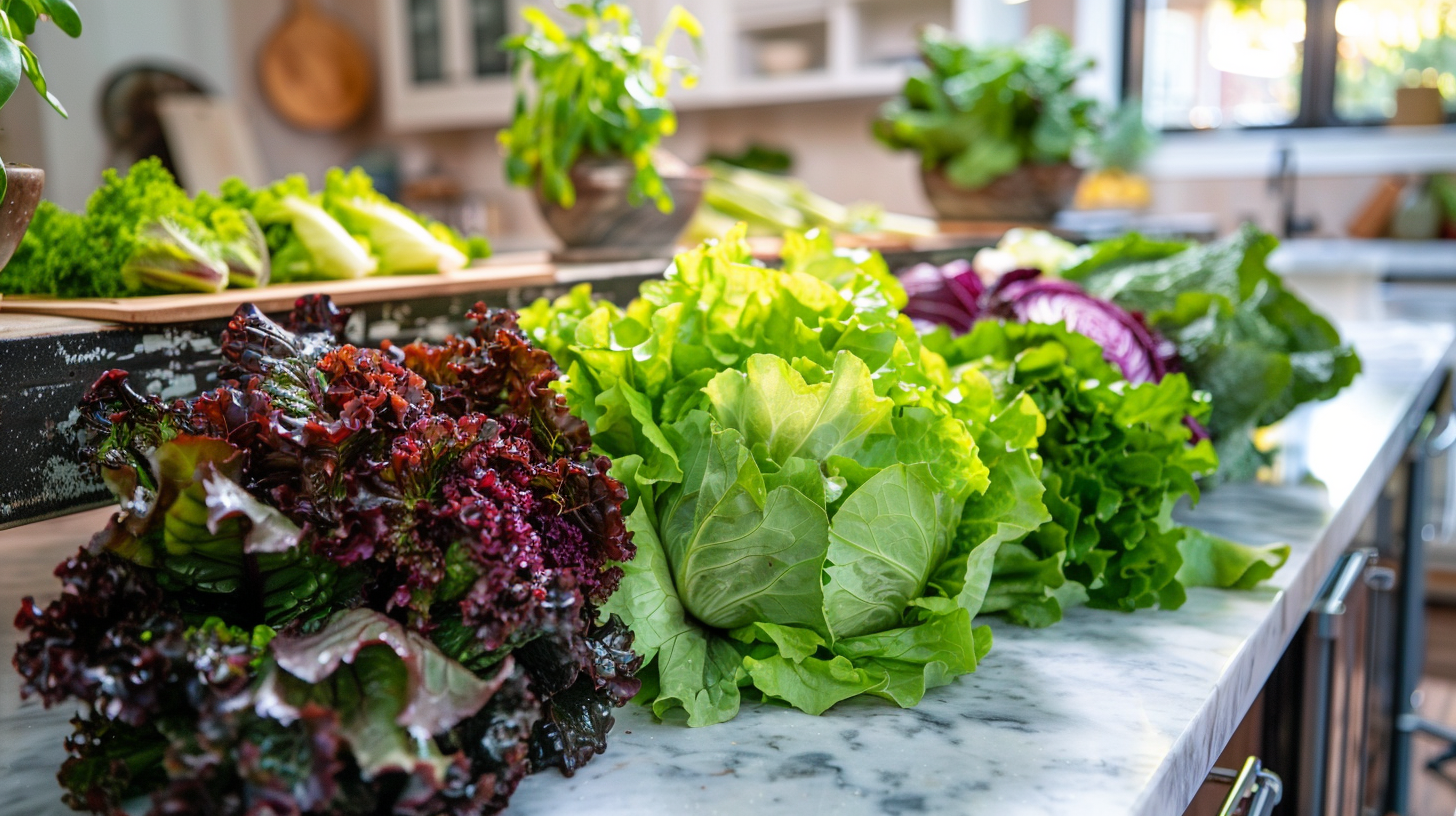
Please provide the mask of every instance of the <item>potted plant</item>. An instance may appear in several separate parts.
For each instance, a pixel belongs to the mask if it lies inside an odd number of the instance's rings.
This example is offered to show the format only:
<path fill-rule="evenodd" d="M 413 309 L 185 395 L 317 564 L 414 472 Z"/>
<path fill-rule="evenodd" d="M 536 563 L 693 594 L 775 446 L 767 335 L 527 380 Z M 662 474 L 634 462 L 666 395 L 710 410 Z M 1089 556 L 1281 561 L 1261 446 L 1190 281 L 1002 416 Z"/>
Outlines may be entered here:
<path fill-rule="evenodd" d="M 945 29 L 931 26 L 922 34 L 920 49 L 924 66 L 907 80 L 901 95 L 887 103 L 872 128 L 877 139 L 891 148 L 917 151 L 921 156 L 922 179 L 931 204 L 943 219 L 1046 222 L 1069 202 L 1082 172 L 1070 163 L 1073 151 L 1092 136 L 1097 103 L 1074 92 L 1075 81 L 1093 65 L 1091 60 L 1074 54 L 1066 37 L 1051 28 L 1038 28 L 1021 44 L 977 47 L 958 42 Z"/>
<path fill-rule="evenodd" d="M 580 30 L 569 34 L 538 8 L 525 8 L 527 32 L 505 39 L 504 46 L 511 54 L 517 87 L 516 112 L 511 126 L 500 133 L 508 178 L 515 184 L 534 188 L 543 216 L 567 248 L 566 256 L 599 260 L 667 254 L 699 203 L 706 175 L 658 149 L 661 138 L 676 131 L 676 116 L 665 94 L 674 75 L 688 88 L 697 77 L 691 63 L 665 53 L 670 39 L 679 29 L 699 44 L 700 24 L 683 8 L 674 6 L 654 41 L 644 41 L 631 11 L 621 3 L 591 0 L 564 6 L 566 11 L 580 19 Z"/>
<path fill-rule="evenodd" d="M 49 89 L 35 53 L 26 45 L 26 38 L 33 34 L 38 21 L 46 17 L 70 37 L 78 37 L 82 29 L 81 20 L 71 0 L 0 0 L 0 107 L 4 106 L 25 76 L 56 112 L 66 118 L 66 109 Z M 8 262 L 28 227 L 39 201 L 44 184 L 44 171 L 37 168 L 0 162 L 0 269 Z"/>

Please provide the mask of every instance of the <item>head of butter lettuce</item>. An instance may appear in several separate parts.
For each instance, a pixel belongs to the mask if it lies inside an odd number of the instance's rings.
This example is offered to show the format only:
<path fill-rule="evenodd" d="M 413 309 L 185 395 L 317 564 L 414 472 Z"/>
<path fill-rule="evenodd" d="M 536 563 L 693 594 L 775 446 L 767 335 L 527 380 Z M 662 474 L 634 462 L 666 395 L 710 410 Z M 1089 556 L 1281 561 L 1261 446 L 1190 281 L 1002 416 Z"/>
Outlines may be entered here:
<path fill-rule="evenodd" d="M 561 361 L 569 401 L 632 494 L 628 523 L 638 550 L 609 606 L 637 633 L 635 647 L 648 661 L 643 695 L 659 717 L 681 708 L 690 726 L 731 720 L 744 698 L 778 700 L 815 715 L 856 695 L 872 695 L 911 707 L 929 690 L 973 670 L 992 645 L 989 628 L 972 624 L 987 595 L 997 548 L 1047 519 L 1033 451 L 1045 421 L 1029 397 L 992 405 L 991 388 L 957 387 L 942 357 L 923 348 L 909 320 L 897 312 L 905 297 L 877 254 L 836 251 L 826 236 L 789 237 L 783 271 L 753 264 L 740 229 L 677 258 L 664 280 L 644 283 L 640 297 L 625 308 L 593 301 L 587 288 L 525 310 L 521 325 Z"/>

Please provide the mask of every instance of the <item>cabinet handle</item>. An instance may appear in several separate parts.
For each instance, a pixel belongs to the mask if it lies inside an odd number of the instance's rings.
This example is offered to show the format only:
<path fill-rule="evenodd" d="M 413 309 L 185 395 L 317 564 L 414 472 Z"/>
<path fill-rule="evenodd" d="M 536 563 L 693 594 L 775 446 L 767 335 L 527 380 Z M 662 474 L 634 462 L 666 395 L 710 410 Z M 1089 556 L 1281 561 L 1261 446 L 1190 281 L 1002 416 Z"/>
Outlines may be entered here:
<path fill-rule="evenodd" d="M 1375 560 L 1378 552 L 1373 548 L 1362 548 L 1346 554 L 1327 582 L 1324 590 L 1314 603 L 1311 610 L 1316 619 L 1318 635 L 1322 638 L 1333 639 L 1338 636 L 1338 622 L 1346 610 L 1346 603 L 1351 593 L 1358 585 L 1369 564 Z"/>
<path fill-rule="evenodd" d="M 1233 777 L 1231 790 L 1219 811 L 1218 816 L 1234 816 L 1237 812 L 1246 816 L 1269 816 L 1282 797 L 1282 780 L 1275 772 L 1262 768 L 1261 760 L 1251 755 L 1245 762 L 1241 770 Z M 1211 776 L 1226 781 L 1233 772 L 1215 768 Z M 1250 802 L 1245 810 L 1239 811 L 1240 804 L 1247 798 Z"/>
<path fill-rule="evenodd" d="M 1433 429 L 1425 440 L 1420 454 L 1431 459 L 1449 453 L 1456 444 L 1456 413 L 1448 413 L 1439 421 L 1433 424 Z M 1439 530 L 1433 539 L 1437 541 L 1447 541 L 1456 531 L 1456 454 L 1448 458 L 1445 502 Z M 1441 426 L 1439 433 L 1434 430 L 1435 424 Z"/>

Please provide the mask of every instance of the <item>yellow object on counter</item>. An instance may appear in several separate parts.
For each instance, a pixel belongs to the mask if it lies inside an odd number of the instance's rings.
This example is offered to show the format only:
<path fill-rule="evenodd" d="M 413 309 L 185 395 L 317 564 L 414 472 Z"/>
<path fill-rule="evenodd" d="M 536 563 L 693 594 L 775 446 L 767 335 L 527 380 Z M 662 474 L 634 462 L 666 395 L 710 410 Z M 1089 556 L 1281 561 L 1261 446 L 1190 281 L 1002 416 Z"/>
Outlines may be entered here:
<path fill-rule="evenodd" d="M 1079 185 L 1074 198 L 1074 207 L 1079 210 L 1122 209 L 1146 209 L 1151 204 L 1151 191 L 1149 182 L 1144 176 L 1119 169 L 1106 169 L 1087 173 Z"/>

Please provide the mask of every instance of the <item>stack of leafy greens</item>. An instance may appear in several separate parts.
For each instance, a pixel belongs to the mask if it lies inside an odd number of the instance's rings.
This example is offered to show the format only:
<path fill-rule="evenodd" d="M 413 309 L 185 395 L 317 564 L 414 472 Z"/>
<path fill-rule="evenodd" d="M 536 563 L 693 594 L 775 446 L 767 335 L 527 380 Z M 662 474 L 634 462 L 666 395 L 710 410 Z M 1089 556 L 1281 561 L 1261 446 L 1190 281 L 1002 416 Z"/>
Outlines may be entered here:
<path fill-rule="evenodd" d="M 89 198 L 84 214 L 71 213 L 48 201 L 42 201 L 13 258 L 0 272 L 0 292 L 65 297 L 116 297 L 136 290 L 217 292 L 228 286 L 256 286 L 268 283 L 270 267 L 261 234 L 251 215 L 235 207 L 218 206 L 200 214 L 157 158 L 139 161 L 123 178 L 113 170 L 104 171 L 102 186 Z"/>
<path fill-rule="evenodd" d="M 1012 620 L 1036 627 L 1059 621 L 1066 602 L 1086 598 L 1090 606 L 1128 611 L 1154 606 L 1176 609 L 1186 598 L 1178 574 L 1184 560 L 1179 547 L 1188 530 L 1172 522 L 1171 513 L 1180 496 L 1198 497 L 1194 478 L 1214 471 L 1218 462 L 1207 439 L 1191 445 L 1193 431 L 1184 418 L 1207 416 L 1207 397 L 1195 394 L 1183 374 L 1171 374 L 1157 382 L 1129 383 L 1103 357 L 1103 350 L 1086 336 L 1069 331 L 1064 324 L 1022 323 L 992 319 L 980 321 L 966 334 L 953 339 L 945 329 L 925 339 L 953 365 L 981 372 L 991 383 L 1001 401 L 1024 393 L 1045 413 L 1046 430 L 1039 447 L 1049 520 L 1017 544 L 1000 548 L 990 593 L 997 600 L 989 609 L 1004 609 Z M 1261 563 L 1252 575 L 1240 570 L 1239 579 L 1253 584 L 1272 573 L 1287 555 L 1287 548 L 1269 552 L 1269 563 L 1229 543 L 1237 552 L 1211 554 Z"/>
<path fill-rule="evenodd" d="M 1039 450 L 1051 519 L 1017 547 L 1002 547 L 991 592 L 1014 588 L 1008 601 L 988 605 L 988 610 L 1005 608 L 1012 619 L 1034 626 L 1056 622 L 1066 601 L 1085 595 L 1092 606 L 1130 610 L 1155 605 L 1173 609 L 1182 603 L 1185 585 L 1252 586 L 1276 570 L 1287 556 L 1287 547 L 1249 548 L 1173 524 L 1170 511 L 1182 495 L 1197 501 L 1196 479 L 1213 475 L 1220 462 L 1205 430 L 1213 405 L 1179 368 L 1174 346 L 1146 325 L 1139 315 L 1088 294 L 1071 281 L 1045 277 L 1029 263 L 1057 261 L 1056 245 L 1072 246 L 1044 233 L 1019 233 L 998 252 L 976 256 L 981 268 L 1016 267 L 987 285 L 969 262 L 954 262 L 943 267 L 922 264 L 900 273 L 908 294 L 905 312 L 920 324 L 941 325 L 924 340 L 952 365 L 982 370 L 1003 395 L 1027 393 L 1045 414 L 1048 427 Z"/>
<path fill-rule="evenodd" d="M 1209 426 L 1230 478 L 1248 478 L 1260 462 L 1251 442 L 1251 430 L 1280 420 L 1302 403 L 1329 399 L 1351 383 L 1360 370 L 1359 358 L 1330 322 L 1287 289 L 1265 262 L 1279 241 L 1249 224 L 1226 238 L 1204 246 L 1177 246 L 1132 235 L 1086 247 L 1059 274 L 1082 285 L 1091 294 L 1145 315 L 1150 324 L 1175 344 L 1180 364 L 1197 387 L 1213 395 Z"/>
<path fill-rule="evenodd" d="M 630 632 L 600 612 L 634 553 L 621 513 L 625 490 L 589 452 L 591 437 L 549 386 L 559 375 L 551 356 L 529 345 L 509 314 L 476 308 L 474 333 L 439 344 L 372 350 L 337 344 L 344 317 L 323 298 L 301 299 L 286 330 L 244 305 L 222 335 L 221 386 L 194 399 L 170 404 L 132 391 L 122 371 L 109 371 L 90 389 L 81 410 L 97 466 L 121 505 L 108 527 L 56 570 L 65 592 L 46 607 L 27 597 L 16 619 L 25 635 L 14 656 L 24 695 L 82 704 L 59 776 L 71 807 L 111 815 L 130 797 L 151 793 L 151 814 L 480 814 L 500 811 L 524 774 L 554 766 L 569 774 L 604 748 L 612 710 L 639 691 Z"/>
<path fill-rule="evenodd" d="M 489 255 L 489 245 L 480 237 L 464 239 L 446 226 L 401 207 L 375 191 L 368 175 L 359 167 L 347 172 L 335 167 L 328 172 L 322 193 L 310 193 L 306 177 L 298 173 L 255 191 L 236 178 L 223 182 L 219 197 L 199 196 L 199 206 L 211 206 L 215 202 L 247 210 L 264 226 L 268 250 L 272 257 L 276 281 L 344 280 L 372 275 L 415 274 L 456 271 L 469 261 Z"/>
<path fill-rule="evenodd" d="M 1090 295 L 1137 314 L 1172 344 L 1179 369 L 1185 372 L 1194 386 L 1212 396 L 1208 427 L 1222 462 L 1220 478 L 1250 479 L 1262 460 L 1251 442 L 1251 430 L 1280 420 L 1300 404 L 1331 398 L 1351 382 L 1361 369 L 1357 354 L 1340 337 L 1333 325 L 1293 294 L 1267 266 L 1268 255 L 1277 247 L 1277 239 L 1248 224 L 1224 239 L 1205 245 L 1147 239 L 1135 233 L 1079 248 L 1041 232 L 1009 233 L 995 252 L 977 256 L 977 267 L 1034 267 L 1075 282 Z"/>
<path fill-rule="evenodd" d="M 568 367 L 563 390 L 633 496 L 628 523 L 639 551 L 607 608 L 626 619 L 647 662 L 644 696 L 659 716 L 681 707 L 690 725 L 708 725 L 735 717 L 743 694 L 779 700 L 816 714 L 844 699 L 868 693 L 911 707 L 930 689 L 973 670 L 990 647 L 990 631 L 971 622 L 982 608 L 997 547 L 1033 529 L 1045 515 L 1030 453 L 1044 422 L 1029 398 L 999 401 L 988 377 L 968 371 L 965 397 L 955 402 L 945 361 L 923 347 L 910 321 L 897 312 L 905 297 L 877 254 L 836 252 L 827 235 L 787 237 L 783 272 L 752 265 L 742 226 L 722 240 L 680 255 L 664 280 L 644 283 L 641 297 L 624 309 L 592 301 L 586 287 L 523 312 L 522 325 Z"/>
<path fill-rule="evenodd" d="M 1208 416 L 1207 395 L 1195 394 L 1184 374 L 1169 374 L 1167 344 L 1137 318 L 1113 304 L 1090 297 L 1069 281 L 1043 278 L 1035 269 L 1012 270 L 987 287 L 967 262 L 939 268 L 924 263 L 900 274 L 909 295 L 905 313 L 919 321 L 945 325 L 924 340 L 952 365 L 981 371 L 997 389 L 999 398 L 1025 393 L 1044 411 L 1048 429 L 1039 448 L 1050 519 L 1025 540 L 1000 550 L 987 611 L 1004 610 L 1016 622 L 1040 627 L 1059 620 L 1066 601 L 1086 598 L 1093 606 L 1129 610 L 1153 606 L 1176 609 L 1184 599 L 1183 585 L 1177 578 L 1183 559 L 1178 548 L 1188 532 L 1171 521 L 1172 506 L 1185 494 L 1198 498 L 1194 479 L 1212 472 L 1218 463 L 1200 423 Z M 1213 555 L 1260 560 L 1229 542 L 1230 552 Z M 1271 566 L 1281 562 L 1283 550 L 1270 554 Z M 966 333 L 953 339 L 949 329 Z"/>
<path fill-rule="evenodd" d="M 107 169 L 102 186 L 89 199 L 84 214 L 69 213 L 50 202 L 42 202 L 14 257 L 0 273 L 0 292 L 61 297 L 114 297 L 130 294 L 220 291 L 227 287 L 257 287 L 275 281 L 351 279 L 367 275 L 449 272 L 490 253 L 484 238 L 464 239 L 447 227 L 397 206 L 375 191 L 364 171 L 330 170 L 323 193 L 310 194 L 306 178 L 297 174 L 257 191 L 236 178 L 225 181 L 219 195 L 203 193 L 192 201 L 155 157 L 136 163 L 124 177 Z"/>
<path fill-rule="evenodd" d="M 1090 140 L 1095 132 L 1096 101 L 1076 94 L 1074 85 L 1081 74 L 1092 68 L 1091 60 L 1074 54 L 1066 36 L 1049 27 L 1038 28 L 1020 45 L 975 47 L 958 42 L 946 29 L 929 25 L 921 36 L 920 51 L 924 66 L 908 79 L 900 95 L 886 104 L 873 126 L 875 138 L 892 149 L 917 151 L 926 170 L 942 169 L 953 184 L 968 189 L 980 188 L 1026 163 L 1053 164 L 1068 162 L 1075 147 Z"/>
<path fill-rule="evenodd" d="M 741 227 L 723 239 L 678 257 L 664 281 L 643 284 L 642 296 L 624 309 L 593 301 L 586 287 L 523 312 L 523 325 L 568 367 L 563 389 L 634 496 L 628 521 L 640 549 L 610 607 L 628 620 L 649 663 L 645 695 L 659 716 L 681 707 L 691 725 L 708 724 L 734 716 L 743 694 L 777 699 L 815 713 L 856 694 L 871 694 L 912 706 L 928 690 L 974 668 L 989 644 L 969 618 L 995 611 L 1028 626 L 1055 623 L 1069 602 L 1125 610 L 1181 604 L 1185 584 L 1250 587 L 1277 570 L 1288 548 L 1245 548 L 1174 525 L 1170 511 L 1217 462 L 1207 442 L 1196 443 L 1188 417 L 1206 417 L 1208 406 L 1181 375 L 1129 384 L 1094 342 L 1062 327 L 986 320 L 969 335 L 918 337 L 903 309 L 907 298 L 876 253 L 835 251 L 827 235 L 787 235 L 782 272 L 750 264 Z M 1001 292 L 1007 303 L 1042 302 L 1017 296 L 1011 286 Z"/>

